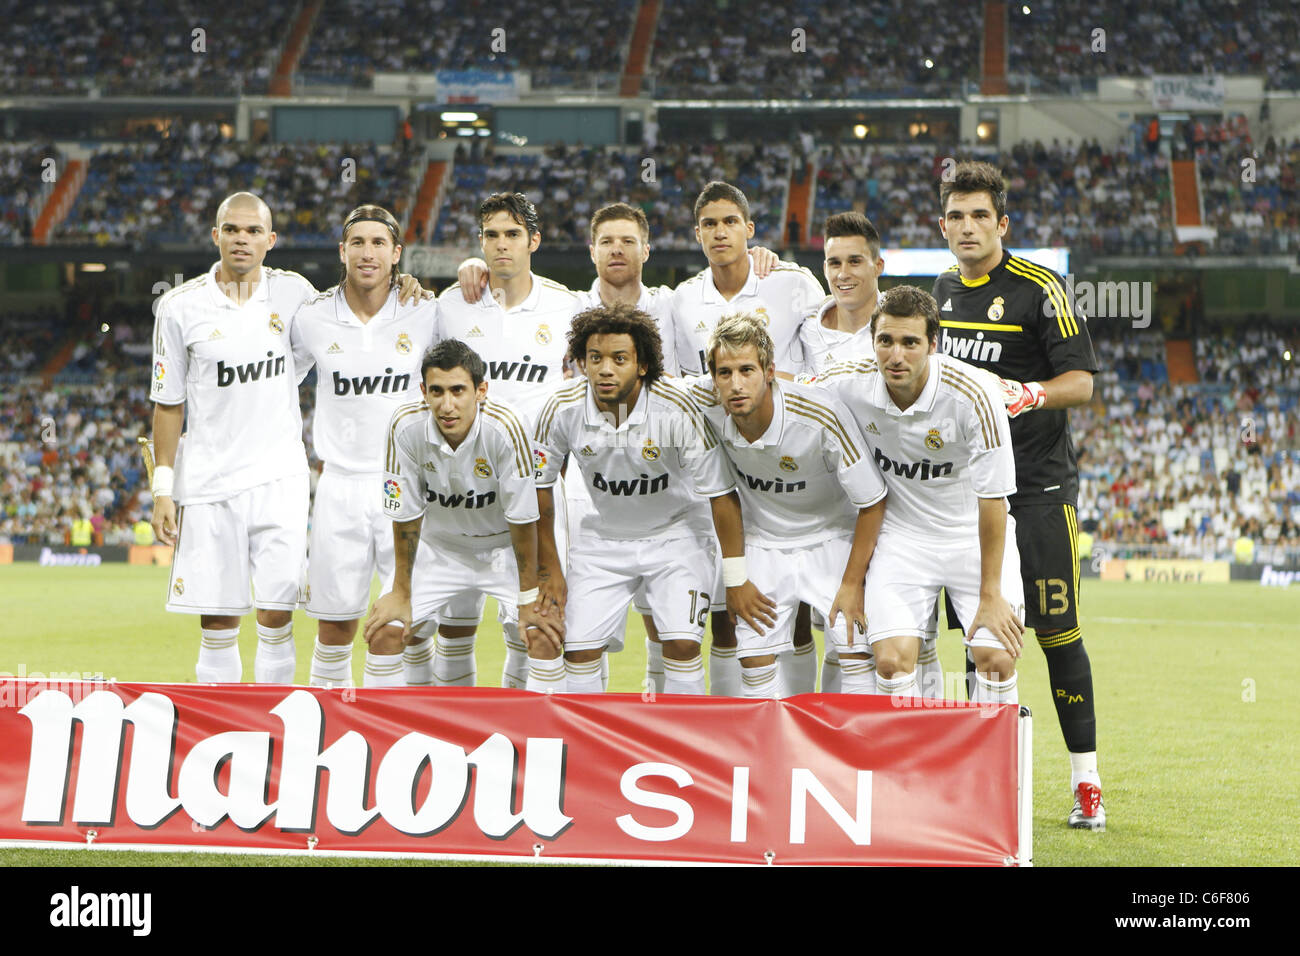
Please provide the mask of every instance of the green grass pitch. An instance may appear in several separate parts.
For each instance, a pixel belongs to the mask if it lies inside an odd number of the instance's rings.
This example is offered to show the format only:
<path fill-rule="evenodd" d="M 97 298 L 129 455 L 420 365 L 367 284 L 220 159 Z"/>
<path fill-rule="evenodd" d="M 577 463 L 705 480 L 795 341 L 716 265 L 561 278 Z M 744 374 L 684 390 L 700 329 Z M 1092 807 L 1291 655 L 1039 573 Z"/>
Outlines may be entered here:
<path fill-rule="evenodd" d="M 1293 821 L 1300 817 L 1300 737 L 1295 733 L 1300 666 L 1296 591 L 1250 584 L 1134 583 L 1084 581 L 1083 634 L 1093 665 L 1099 724 L 1099 757 L 1109 821 L 1105 834 L 1071 831 L 1063 823 L 1070 806 L 1068 763 L 1048 690 L 1042 653 L 1029 645 L 1021 669 L 1020 696 L 1034 713 L 1034 853 L 1036 865 L 1293 865 L 1300 852 Z M 109 565 L 93 568 L 51 568 L 18 563 L 0 567 L 0 594 L 7 618 L 0 632 L 0 672 L 29 675 L 76 672 L 133 681 L 192 682 L 198 641 L 197 618 L 163 612 L 167 569 Z M 293 865 L 365 865 L 365 860 L 0 849 L 0 865 L 232 865 L 275 861 Z M 611 657 L 611 691 L 639 691 L 644 662 L 639 618 L 630 623 L 628 651 Z M 494 613 L 490 606 L 477 644 L 480 683 L 498 685 L 503 653 Z M 295 617 L 299 683 L 307 680 L 315 624 L 301 612 Z M 955 632 L 941 637 L 940 649 L 946 672 L 960 671 L 960 642 Z M 248 617 L 240 635 L 246 679 L 251 679 L 256 633 Z M 363 652 L 358 641 L 353 671 L 359 684 Z"/>

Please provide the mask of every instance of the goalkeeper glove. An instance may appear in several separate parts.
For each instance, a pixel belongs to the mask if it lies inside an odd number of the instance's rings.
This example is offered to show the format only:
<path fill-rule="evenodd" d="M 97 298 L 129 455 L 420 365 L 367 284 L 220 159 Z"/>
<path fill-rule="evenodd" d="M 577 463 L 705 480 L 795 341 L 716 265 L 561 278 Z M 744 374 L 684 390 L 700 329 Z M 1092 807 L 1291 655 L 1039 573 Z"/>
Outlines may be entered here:
<path fill-rule="evenodd" d="M 1021 383 L 1000 378 L 998 380 L 1003 392 L 1003 396 L 1009 418 L 1014 418 L 1023 413 L 1040 408 L 1045 404 L 1046 398 L 1045 390 L 1041 384 L 1036 382 Z"/>

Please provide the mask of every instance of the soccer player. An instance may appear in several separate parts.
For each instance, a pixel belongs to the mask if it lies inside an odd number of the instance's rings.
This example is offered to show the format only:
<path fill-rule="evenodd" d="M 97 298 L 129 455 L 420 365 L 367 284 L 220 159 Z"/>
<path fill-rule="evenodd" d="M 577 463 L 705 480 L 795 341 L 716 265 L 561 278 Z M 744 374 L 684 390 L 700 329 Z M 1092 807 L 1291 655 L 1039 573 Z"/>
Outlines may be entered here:
<path fill-rule="evenodd" d="M 479 206 L 480 245 L 488 267 L 490 294 L 468 303 L 458 282 L 444 291 L 439 299 L 441 336 L 460 339 L 483 356 L 495 398 L 510 402 L 530 429 L 545 399 L 563 381 L 566 336 L 578 299 L 572 291 L 531 271 L 531 256 L 541 242 L 540 218 L 534 205 L 522 193 L 499 193 L 488 196 Z M 435 659 L 435 672 L 445 677 L 464 672 L 464 660 L 472 661 L 474 634 L 483 608 L 452 603 L 442 621 Z M 524 689 L 529 676 L 528 651 L 524 640 L 510 625 L 506 630 L 506 657 L 501 686 Z"/>
<path fill-rule="evenodd" d="M 1076 546 L 1077 460 L 1069 428 L 1067 409 L 1089 403 L 1098 366 L 1084 317 L 1075 313 L 1060 275 L 1003 250 L 1002 241 L 1008 230 L 1005 181 L 999 170 L 984 163 L 959 163 L 951 180 L 940 183 L 941 230 L 959 263 L 936 279 L 934 290 L 944 327 L 943 351 L 1001 377 L 1015 451 L 1017 492 L 1011 500 L 1021 555 L 1029 622 L 1046 657 L 1053 698 L 1069 755 L 1074 806 L 1067 819 L 1070 827 L 1105 830 L 1105 816 L 1096 753 L 1096 722 L 1090 661 L 1083 645 L 1078 614 L 1079 570 Z"/>
<path fill-rule="evenodd" d="M 407 637 L 438 617 L 453 600 L 474 603 L 485 593 L 497 598 L 506 620 L 516 623 L 533 651 L 557 657 L 563 646 L 563 628 L 558 614 L 544 615 L 539 611 L 538 504 L 530 444 L 521 418 L 509 404 L 488 399 L 485 362 L 464 342 L 446 339 L 425 353 L 421 365 L 421 388 L 426 401 L 402 406 L 393 413 L 388 432 L 382 507 L 392 520 L 396 567 L 392 589 L 376 602 L 366 624 L 366 639 L 373 642 L 391 620 L 401 622 Z M 417 552 L 427 551 L 434 561 L 421 562 L 419 580 L 412 582 Z"/>
<path fill-rule="evenodd" d="M 829 216 L 824 225 L 824 276 L 831 293 L 804 316 L 799 329 L 805 372 L 815 376 L 837 362 L 873 356 L 874 352 L 869 325 L 879 299 L 878 280 L 883 271 L 884 261 L 880 254 L 880 237 L 876 228 L 865 215 L 857 212 L 845 212 Z"/>
<path fill-rule="evenodd" d="M 1017 703 L 1016 661 L 1022 648 L 1023 592 L 1007 497 L 1015 492 L 1015 466 L 1006 412 L 992 383 L 974 368 L 936 352 L 940 333 L 938 306 L 926 292 L 908 285 L 886 291 L 871 321 L 876 359 L 837 364 L 816 382 L 849 407 L 887 483 L 888 505 L 866 576 L 867 641 L 876 664 L 875 692 L 898 697 L 917 697 L 916 668 L 921 640 L 936 609 L 939 590 L 943 587 L 954 602 L 977 669 L 974 699 L 981 702 Z M 834 629 L 845 692 L 868 692 L 865 651 L 852 634 Z"/>
<path fill-rule="evenodd" d="M 392 527 L 375 491 L 382 483 L 385 431 L 396 407 L 420 401 L 421 358 L 436 339 L 438 306 L 432 299 L 399 305 L 397 279 L 402 249 L 399 224 L 389 211 L 373 204 L 354 208 L 345 220 L 339 251 L 343 271 L 339 285 L 307 301 L 294 318 L 291 337 L 295 363 L 300 380 L 314 364 L 318 370 L 313 438 L 324 469 L 317 486 L 312 515 L 306 597 L 306 612 L 319 620 L 310 676 L 312 686 L 351 685 L 352 641 L 369 600 L 372 575 L 378 571 L 385 590 L 391 589 L 394 563 Z M 364 667 L 364 687 L 404 685 L 402 630 L 388 627 L 369 640 Z"/>
<path fill-rule="evenodd" d="M 537 422 L 534 438 L 541 514 L 541 562 L 551 572 L 541 594 L 543 611 L 563 608 L 566 634 L 564 662 L 531 662 L 529 688 L 588 693 L 601 692 L 600 662 L 605 650 L 621 645 L 627 604 L 639 592 L 651 609 L 663 645 L 666 693 L 704 693 L 704 670 L 699 651 L 716 567 L 715 544 L 694 518 L 697 495 L 709 499 L 718 541 L 721 545 L 728 609 L 760 628 L 773 625 L 773 604 L 746 579 L 742 517 L 729 467 L 710 426 L 681 388 L 662 381 L 662 352 L 653 318 L 628 305 L 592 309 L 575 317 L 568 341 L 585 377 L 558 390 L 547 402 Z M 559 557 L 549 518 L 554 506 L 552 489 L 565 456 L 571 456 L 590 492 L 593 506 L 571 535 L 567 584 L 559 571 Z"/>
<path fill-rule="evenodd" d="M 297 273 L 262 266 L 276 239 L 268 206 L 250 192 L 229 195 L 219 206 L 211 236 L 221 255 L 210 271 L 171 290 L 158 301 L 155 324 L 152 386 L 155 469 L 153 529 L 160 542 L 175 545 L 167 610 L 200 615 L 201 641 L 195 677 L 201 682 L 239 682 L 243 673 L 237 639 L 241 618 L 256 606 L 258 641 L 254 672 L 256 682 L 292 683 L 296 663 L 292 627 L 306 542 L 309 488 L 307 464 L 290 342 L 290 321 L 300 305 L 316 291 Z M 182 427 L 189 413 L 183 453 L 178 457 Z"/>
<path fill-rule="evenodd" d="M 700 375 L 706 373 L 708 338 L 721 316 L 739 310 L 751 310 L 763 318 L 775 346 L 774 361 L 777 372 L 792 376 L 803 370 L 803 358 L 798 339 L 799 326 L 805 313 L 824 298 L 825 292 L 811 272 L 792 263 L 778 263 L 766 278 L 759 278 L 745 251 L 755 228 L 744 192 L 723 181 L 709 182 L 696 198 L 693 210 L 696 238 L 708 259 L 709 267 L 679 285 L 672 296 L 676 350 L 683 375 Z M 739 667 L 735 655 L 736 640 L 728 615 L 719 611 L 713 614 L 713 641 L 710 653 L 710 675 L 713 694 L 736 696 L 741 695 Z M 802 610 L 795 627 L 794 652 L 781 658 L 785 693 L 812 692 L 816 683 L 816 657 L 808 612 Z"/>
<path fill-rule="evenodd" d="M 818 610 L 833 624 L 844 613 L 848 624 L 864 631 L 863 598 L 864 579 L 885 510 L 885 485 L 850 413 L 822 389 L 789 381 L 776 382 L 772 342 L 760 317 L 743 311 L 723 318 L 710 335 L 708 359 L 712 375 L 693 380 L 689 391 L 709 419 L 737 474 L 745 529 L 747 567 L 752 582 L 776 603 L 776 624 L 764 633 L 742 621 L 737 624 L 738 655 L 742 668 L 744 697 L 778 697 L 776 654 L 791 651 L 794 619 L 801 600 Z"/>

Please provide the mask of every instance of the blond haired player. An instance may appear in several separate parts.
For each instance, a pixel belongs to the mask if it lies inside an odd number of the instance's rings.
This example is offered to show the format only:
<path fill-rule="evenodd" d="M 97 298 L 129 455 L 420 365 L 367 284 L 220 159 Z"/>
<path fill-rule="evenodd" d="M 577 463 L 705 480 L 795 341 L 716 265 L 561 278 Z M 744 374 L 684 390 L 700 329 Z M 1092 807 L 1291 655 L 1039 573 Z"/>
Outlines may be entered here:
<path fill-rule="evenodd" d="M 373 641 L 389 621 L 401 621 L 406 635 L 425 629 L 456 599 L 476 601 L 481 593 L 496 597 L 507 620 L 518 624 L 529 643 L 558 653 L 563 644 L 563 627 L 557 614 L 542 614 L 537 603 L 538 587 L 538 503 L 529 443 L 522 420 L 508 403 L 489 400 L 483 360 L 462 341 L 445 340 L 425 353 L 421 365 L 423 402 L 405 405 L 394 412 L 389 427 L 382 498 L 384 511 L 391 517 L 397 563 L 392 589 L 376 602 L 366 626 L 367 639 Z M 418 581 L 413 581 L 417 552 L 427 552 L 431 559 L 420 563 Z"/>
<path fill-rule="evenodd" d="M 866 577 L 867 641 L 876 664 L 876 692 L 897 697 L 917 696 L 916 668 L 921 639 L 936 608 L 940 587 L 946 590 L 958 612 L 977 670 L 976 702 L 1014 703 L 1018 700 L 1015 664 L 1023 645 L 1024 599 L 1008 497 L 1015 492 L 1015 468 L 1007 414 L 993 382 L 969 365 L 936 353 L 940 330 L 938 305 L 929 294 L 908 285 L 888 290 L 871 320 L 876 358 L 833 366 L 817 383 L 849 407 L 889 487 L 889 503 Z M 835 631 L 846 692 L 868 692 L 866 654 L 859 641 Z"/>
<path fill-rule="evenodd" d="M 771 339 L 757 314 L 743 312 L 724 317 L 710 335 L 708 359 L 712 375 L 693 380 L 690 393 L 708 417 L 736 472 L 744 520 L 748 572 L 755 585 L 776 602 L 776 625 L 764 632 L 741 620 L 736 627 L 744 693 L 748 697 L 778 697 L 776 654 L 792 650 L 793 623 L 801 600 L 819 611 L 833 625 L 842 613 L 846 624 L 864 633 L 863 582 L 885 510 L 885 485 L 850 413 L 835 399 L 815 386 L 776 380 Z"/>
<path fill-rule="evenodd" d="M 399 223 L 385 208 L 362 204 L 347 216 L 338 249 L 343 273 L 340 284 L 303 304 L 291 328 L 294 357 L 300 379 L 315 365 L 317 377 L 313 442 L 324 469 L 317 486 L 312 515 L 305 610 L 319 621 L 309 678 L 313 686 L 351 685 L 352 640 L 369 601 L 372 578 L 377 571 L 385 589 L 390 588 L 393 572 L 392 529 L 374 490 L 382 483 L 385 432 L 395 408 L 420 399 L 420 362 L 437 337 L 437 302 L 423 299 L 405 305 L 399 304 L 398 265 L 402 251 Z M 364 686 L 404 685 L 402 631 L 391 628 L 377 632 L 366 647 Z"/>

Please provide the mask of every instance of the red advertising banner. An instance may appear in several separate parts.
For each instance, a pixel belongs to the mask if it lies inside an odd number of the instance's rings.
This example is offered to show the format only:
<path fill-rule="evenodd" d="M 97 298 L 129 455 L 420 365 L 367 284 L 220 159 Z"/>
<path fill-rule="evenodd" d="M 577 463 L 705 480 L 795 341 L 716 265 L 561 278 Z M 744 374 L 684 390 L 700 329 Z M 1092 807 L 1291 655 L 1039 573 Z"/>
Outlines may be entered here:
<path fill-rule="evenodd" d="M 612 694 L 547 696 L 485 688 L 316 689 L 261 685 L 188 685 L 0 680 L 0 842 L 445 854 L 547 860 L 817 864 L 1014 864 L 1019 851 L 1017 707 L 920 700 L 900 708 L 884 697 L 807 695 L 782 701 Z"/>

